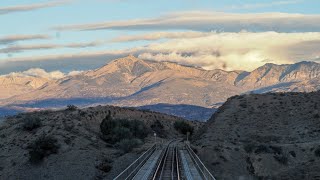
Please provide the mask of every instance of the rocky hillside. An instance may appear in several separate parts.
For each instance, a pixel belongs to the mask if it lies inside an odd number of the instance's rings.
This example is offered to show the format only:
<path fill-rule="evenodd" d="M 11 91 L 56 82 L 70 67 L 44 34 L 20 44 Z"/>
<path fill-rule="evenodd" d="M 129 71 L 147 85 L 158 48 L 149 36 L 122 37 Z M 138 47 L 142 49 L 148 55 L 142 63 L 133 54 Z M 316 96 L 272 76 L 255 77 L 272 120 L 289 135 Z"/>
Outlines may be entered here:
<path fill-rule="evenodd" d="M 184 118 L 189 120 L 206 121 L 209 119 L 216 110 L 216 108 L 207 108 L 199 106 L 189 105 L 180 104 L 176 105 L 168 104 L 156 104 L 154 105 L 149 105 L 138 107 L 138 109 L 155 111 L 157 112 L 161 112 L 167 114 L 176 116 Z"/>
<path fill-rule="evenodd" d="M 9 118 L 0 124 L 0 179 L 102 179 L 112 179 L 138 157 L 139 154 L 147 149 L 154 140 L 153 135 L 153 131 L 158 132 L 163 139 L 174 138 L 181 135 L 173 128 L 173 122 L 184 119 L 159 113 L 140 111 L 133 109 L 122 108 L 110 106 L 100 106 L 95 108 L 77 109 L 72 107 L 66 110 L 54 111 L 43 111 L 31 113 L 20 114 Z M 123 143 L 118 145 L 111 144 L 107 141 L 102 139 L 100 124 L 110 114 L 115 120 L 119 119 L 138 120 L 143 122 L 146 127 L 143 132 L 149 132 L 149 135 L 143 140 L 144 144 L 127 153 L 122 150 L 122 146 L 127 145 Z M 196 122 L 186 122 L 197 128 L 201 125 Z"/>
<path fill-rule="evenodd" d="M 238 71 L 206 70 L 200 68 L 185 66 L 169 62 L 157 62 L 138 59 L 133 56 L 129 56 L 123 58 L 117 59 L 100 68 L 73 75 L 64 76 L 63 78 L 46 82 L 46 80 L 31 80 L 28 75 L 25 80 L 21 80 L 22 77 L 10 77 L 5 76 L 6 80 L 2 80 L 2 84 L 0 88 L 1 95 L 0 106 L 9 108 L 56 108 L 63 107 L 69 104 L 75 104 L 82 107 L 101 104 L 108 104 L 133 107 L 154 105 L 159 104 L 166 104 L 177 105 L 181 104 L 199 106 L 207 108 L 215 107 L 215 105 L 226 101 L 226 99 L 234 95 L 251 92 L 259 93 L 272 92 L 295 92 L 300 91 L 307 92 L 314 91 L 319 89 L 320 64 L 312 62 L 304 62 L 288 65 L 267 64 L 258 68 L 251 72 Z M 181 109 L 181 106 L 173 111 L 188 111 L 191 109 Z M 197 113 L 197 111 L 192 111 L 191 114 Z M 206 114 L 212 112 L 210 109 Z M 195 116 L 186 118 L 192 119 Z M 158 111 L 164 112 L 160 108 Z M 9 81 L 10 78 L 15 80 Z"/>
<path fill-rule="evenodd" d="M 192 104 L 204 106 L 209 106 L 214 103 L 223 101 L 231 95 L 239 93 L 239 90 L 233 86 L 234 80 L 239 74 L 238 72 L 227 72 L 220 70 L 207 71 L 193 67 L 189 67 L 167 62 L 157 62 L 141 60 L 132 56 L 118 59 L 98 69 L 86 72 L 73 76 L 69 76 L 44 86 L 35 91 L 30 92 L 23 95 L 17 96 L 1 101 L 0 103 L 4 105 L 12 104 L 12 102 L 18 103 L 22 103 L 30 101 L 38 101 L 55 98 L 60 99 L 89 98 L 108 98 L 114 104 L 128 106 L 140 106 L 150 104 L 160 103 L 177 104 Z"/>
<path fill-rule="evenodd" d="M 8 75 L 0 76 L 0 100 L 8 98 L 16 95 L 20 95 L 37 89 L 44 85 L 45 84 L 51 81 L 50 79 L 40 77 L 28 76 L 22 75 L 18 73 L 13 73 Z"/>
<path fill-rule="evenodd" d="M 320 167 L 320 92 L 313 92 L 311 93 L 283 93 L 256 95 L 249 95 L 235 96 L 229 99 L 211 118 L 194 143 L 198 148 L 198 153 L 210 170 L 215 173 L 217 179 L 248 179 L 252 178 L 281 179 L 319 179 L 320 175 L 319 171 Z"/>

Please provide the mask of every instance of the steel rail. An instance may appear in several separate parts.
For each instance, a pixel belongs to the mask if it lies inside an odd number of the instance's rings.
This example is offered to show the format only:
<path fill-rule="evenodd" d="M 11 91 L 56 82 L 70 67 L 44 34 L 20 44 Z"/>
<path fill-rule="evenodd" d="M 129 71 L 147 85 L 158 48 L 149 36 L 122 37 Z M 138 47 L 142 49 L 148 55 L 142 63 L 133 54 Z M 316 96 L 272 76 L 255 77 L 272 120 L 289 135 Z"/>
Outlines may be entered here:
<path fill-rule="evenodd" d="M 153 146 L 146 151 L 140 156 L 124 170 L 116 177 L 115 176 L 114 180 L 123 180 L 131 179 L 131 178 L 139 169 L 146 161 L 152 154 L 155 150 L 156 148 L 156 144 L 153 145 Z"/>
<path fill-rule="evenodd" d="M 192 160 L 195 164 L 197 168 L 200 172 L 204 179 L 209 180 L 216 180 L 209 170 L 206 167 L 202 162 L 200 159 L 194 152 L 188 144 L 186 144 L 187 150 Z"/>
<path fill-rule="evenodd" d="M 175 151 L 176 165 L 177 179 L 180 180 L 180 175 L 179 162 L 179 158 L 178 149 L 176 146 Z"/>
<path fill-rule="evenodd" d="M 164 171 L 166 164 L 167 158 L 168 160 L 168 154 L 170 153 L 169 150 L 169 146 L 171 145 L 168 145 L 168 149 L 167 149 L 166 153 L 162 166 L 161 170 L 160 177 L 159 179 L 163 179 Z"/>
<path fill-rule="evenodd" d="M 165 163 L 165 159 L 167 158 L 168 151 L 170 146 L 173 141 L 170 141 L 166 147 L 163 151 L 159 159 L 159 162 L 157 167 L 155 171 L 153 177 L 152 175 L 152 180 L 161 179 L 162 174 Z"/>
<path fill-rule="evenodd" d="M 176 171 L 175 166 L 175 153 L 176 147 L 174 147 L 172 152 L 172 156 L 171 169 L 171 179 L 174 180 L 175 174 L 176 173 L 175 169 Z"/>

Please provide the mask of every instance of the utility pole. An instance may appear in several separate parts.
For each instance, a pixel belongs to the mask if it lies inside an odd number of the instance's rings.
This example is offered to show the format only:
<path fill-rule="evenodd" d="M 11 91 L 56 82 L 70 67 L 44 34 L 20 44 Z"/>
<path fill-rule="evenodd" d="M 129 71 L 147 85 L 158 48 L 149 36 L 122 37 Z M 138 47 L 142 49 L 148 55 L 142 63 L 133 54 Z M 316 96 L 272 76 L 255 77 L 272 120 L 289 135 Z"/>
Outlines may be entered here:
<path fill-rule="evenodd" d="M 156 147 L 157 145 L 157 138 L 156 140 L 157 136 L 156 132 L 154 132 L 155 141 Z"/>
<path fill-rule="evenodd" d="M 189 144 L 189 138 L 190 132 L 187 132 L 187 141 L 186 142 L 189 146 L 190 142 Z"/>

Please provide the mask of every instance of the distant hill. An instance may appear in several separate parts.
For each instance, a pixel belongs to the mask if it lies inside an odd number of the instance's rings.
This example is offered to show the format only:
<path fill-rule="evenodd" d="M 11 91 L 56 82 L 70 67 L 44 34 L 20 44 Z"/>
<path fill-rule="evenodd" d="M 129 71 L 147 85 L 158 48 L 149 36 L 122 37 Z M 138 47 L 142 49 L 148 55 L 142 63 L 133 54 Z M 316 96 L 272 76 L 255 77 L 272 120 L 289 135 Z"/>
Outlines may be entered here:
<path fill-rule="evenodd" d="M 246 179 L 254 178 L 269 179 L 319 179 L 320 175 L 319 171 L 320 167 L 320 92 L 304 93 L 270 93 L 259 95 L 252 94 L 232 97 L 222 106 L 217 111 L 206 124 L 193 143 L 198 147 L 198 153 L 203 159 L 205 163 L 215 174 L 218 179 L 237 179 L 241 178 Z"/>
<path fill-rule="evenodd" d="M 189 105 L 179 104 L 181 105 L 163 104 L 154 104 L 156 105 L 151 105 L 141 106 L 137 108 L 140 109 L 141 109 L 153 111 L 164 113 L 177 116 L 180 117 L 190 120 L 207 121 L 212 115 L 216 110 L 215 108 L 206 108 L 199 106 Z"/>
<path fill-rule="evenodd" d="M 117 59 L 97 69 L 83 72 L 73 75 L 69 75 L 59 79 L 42 78 L 28 74 L 16 73 L 0 76 L 0 106 L 16 106 L 38 108 L 64 107 L 69 104 L 74 104 L 79 106 L 83 106 L 103 104 L 110 104 L 120 106 L 134 107 L 154 105 L 153 107 L 159 107 L 158 111 L 165 110 L 156 104 L 167 104 L 178 105 L 182 104 L 207 108 L 216 108 L 216 104 L 226 101 L 229 97 L 240 94 L 247 93 L 286 92 L 309 92 L 319 90 L 320 70 L 320 64 L 313 62 L 307 62 L 305 61 L 294 64 L 278 65 L 269 63 L 256 69 L 251 72 L 239 71 L 205 70 L 201 68 L 186 66 L 169 62 L 157 62 L 138 59 L 133 56 L 129 56 L 123 58 Z M 201 113 L 194 115 L 199 117 Z M 178 115 L 183 113 L 175 112 Z"/>

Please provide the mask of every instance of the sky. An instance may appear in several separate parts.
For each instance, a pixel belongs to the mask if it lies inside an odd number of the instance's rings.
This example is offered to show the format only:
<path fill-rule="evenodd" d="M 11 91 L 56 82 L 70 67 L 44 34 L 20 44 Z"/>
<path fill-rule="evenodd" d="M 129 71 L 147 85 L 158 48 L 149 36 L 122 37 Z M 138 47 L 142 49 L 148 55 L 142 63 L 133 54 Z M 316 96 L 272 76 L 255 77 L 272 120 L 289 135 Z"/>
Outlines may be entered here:
<path fill-rule="evenodd" d="M 163 0 L 159 1 L 141 0 L 1 0 L 0 5 L 0 75 L 23 71 L 28 72 L 33 69 L 42 71 L 67 73 L 97 68 L 109 62 L 113 59 L 132 54 L 142 59 L 158 61 L 169 61 L 187 65 L 197 66 L 206 69 L 243 70 L 250 71 L 266 63 L 286 64 L 302 61 L 320 61 L 320 0 L 226 0 L 222 1 L 210 0 Z"/>

